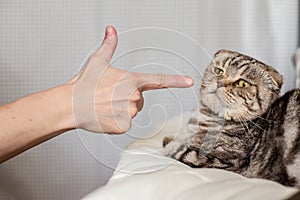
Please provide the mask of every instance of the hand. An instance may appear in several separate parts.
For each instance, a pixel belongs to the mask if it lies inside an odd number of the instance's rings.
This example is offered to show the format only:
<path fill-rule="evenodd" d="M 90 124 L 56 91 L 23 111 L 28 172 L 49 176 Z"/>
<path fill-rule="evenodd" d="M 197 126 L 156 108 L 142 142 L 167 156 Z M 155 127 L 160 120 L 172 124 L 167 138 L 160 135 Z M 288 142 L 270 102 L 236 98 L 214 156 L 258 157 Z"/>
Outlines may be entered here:
<path fill-rule="evenodd" d="M 73 109 L 74 121 L 76 128 L 84 129 L 93 132 L 118 133 L 123 133 L 129 130 L 131 126 L 131 121 L 142 108 L 144 103 L 142 92 L 148 90 L 165 88 L 170 87 L 192 87 L 193 81 L 190 77 L 158 74 L 147 74 L 125 71 L 114 68 L 109 64 L 114 53 L 118 40 L 116 31 L 111 25 L 106 28 L 104 39 L 99 49 L 89 58 L 87 62 L 78 74 L 68 83 L 73 85 Z"/>

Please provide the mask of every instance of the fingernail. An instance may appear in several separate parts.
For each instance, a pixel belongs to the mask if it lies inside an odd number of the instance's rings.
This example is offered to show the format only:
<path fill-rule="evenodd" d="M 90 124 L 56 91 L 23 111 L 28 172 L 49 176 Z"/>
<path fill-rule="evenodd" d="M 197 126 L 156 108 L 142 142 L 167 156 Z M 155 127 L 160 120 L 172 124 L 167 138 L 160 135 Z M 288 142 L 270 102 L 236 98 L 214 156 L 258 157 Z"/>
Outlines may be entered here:
<path fill-rule="evenodd" d="M 109 26 L 107 26 L 105 32 L 106 32 L 106 36 L 109 37 L 112 35 L 112 28 Z"/>
<path fill-rule="evenodd" d="M 195 83 L 194 82 L 192 78 L 188 77 L 185 78 L 185 83 L 191 86 Z"/>

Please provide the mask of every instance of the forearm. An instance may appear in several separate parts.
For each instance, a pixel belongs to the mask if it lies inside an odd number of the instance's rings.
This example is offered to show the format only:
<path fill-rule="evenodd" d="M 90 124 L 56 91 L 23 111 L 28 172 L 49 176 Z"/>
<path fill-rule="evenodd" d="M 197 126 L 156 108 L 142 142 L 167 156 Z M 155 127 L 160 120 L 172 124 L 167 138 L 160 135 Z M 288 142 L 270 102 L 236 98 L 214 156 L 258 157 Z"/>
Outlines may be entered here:
<path fill-rule="evenodd" d="M 0 107 L 0 163 L 30 148 L 64 132 L 75 128 L 73 120 L 72 107 L 72 92 L 73 90 L 71 85 L 63 85 L 58 87 L 24 97 L 14 102 Z"/>

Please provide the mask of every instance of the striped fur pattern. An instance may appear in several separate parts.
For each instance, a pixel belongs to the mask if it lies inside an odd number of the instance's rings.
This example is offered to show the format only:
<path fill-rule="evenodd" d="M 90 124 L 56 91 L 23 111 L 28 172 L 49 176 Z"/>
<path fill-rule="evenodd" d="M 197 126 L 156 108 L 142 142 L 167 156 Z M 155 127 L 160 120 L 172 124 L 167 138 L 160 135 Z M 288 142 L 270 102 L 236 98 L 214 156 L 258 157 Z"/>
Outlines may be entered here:
<path fill-rule="evenodd" d="M 288 92 L 281 97 L 279 95 L 283 80 L 282 76 L 273 68 L 253 58 L 239 53 L 226 50 L 220 50 L 216 54 L 204 73 L 200 94 L 200 108 L 193 111 L 186 128 L 185 133 L 172 138 L 166 137 L 163 142 L 165 155 L 180 161 L 192 167 L 219 168 L 239 173 L 247 177 L 263 178 L 272 180 L 288 186 L 300 186 L 300 90 L 298 89 Z"/>

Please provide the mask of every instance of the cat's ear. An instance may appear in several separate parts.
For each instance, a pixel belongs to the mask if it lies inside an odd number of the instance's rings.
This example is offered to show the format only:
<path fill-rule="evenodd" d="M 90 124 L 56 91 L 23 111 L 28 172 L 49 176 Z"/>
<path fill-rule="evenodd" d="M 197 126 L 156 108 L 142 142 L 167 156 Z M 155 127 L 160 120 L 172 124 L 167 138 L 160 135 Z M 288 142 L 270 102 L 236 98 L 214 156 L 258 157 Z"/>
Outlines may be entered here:
<path fill-rule="evenodd" d="M 283 76 L 276 71 L 277 72 L 273 73 L 275 72 L 271 73 L 271 76 L 273 80 L 277 85 L 280 90 L 282 86 L 284 81 L 283 78 Z"/>
<path fill-rule="evenodd" d="M 280 90 L 283 84 L 284 80 L 283 81 L 283 76 L 273 68 L 271 67 L 270 66 L 267 70 L 268 73 L 272 81 L 276 87 Z"/>
<path fill-rule="evenodd" d="M 214 55 L 214 57 L 221 55 L 223 55 L 233 53 L 233 52 L 229 50 L 221 49 L 222 50 L 218 50 Z"/>

